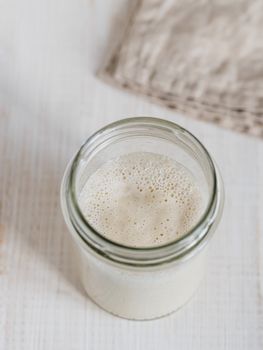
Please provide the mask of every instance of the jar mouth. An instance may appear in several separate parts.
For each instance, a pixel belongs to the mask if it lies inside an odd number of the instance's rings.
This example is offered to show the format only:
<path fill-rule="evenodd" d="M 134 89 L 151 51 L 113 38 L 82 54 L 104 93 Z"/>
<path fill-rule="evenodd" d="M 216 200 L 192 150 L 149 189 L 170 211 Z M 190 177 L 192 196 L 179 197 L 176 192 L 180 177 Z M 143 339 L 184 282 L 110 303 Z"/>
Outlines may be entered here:
<path fill-rule="evenodd" d="M 221 216 L 223 197 L 223 190 L 220 175 L 209 153 L 203 145 L 195 136 L 185 129 L 174 123 L 163 119 L 148 117 L 135 117 L 120 120 L 106 126 L 91 135 L 81 147 L 70 164 L 63 179 L 61 197 L 62 195 L 62 209 L 65 217 L 69 218 L 67 222 L 71 229 L 77 233 L 77 239 L 83 247 L 89 248 L 100 255 L 110 260 L 127 265 L 142 266 L 161 264 L 170 261 L 188 256 L 195 248 L 203 246 L 212 231 L 212 228 Z M 122 131 L 127 128 L 146 126 L 165 129 L 170 132 L 171 139 L 177 137 L 178 133 L 190 140 L 199 150 L 206 161 L 208 170 L 211 176 L 210 192 L 206 208 L 196 224 L 187 232 L 180 237 L 167 243 L 158 246 L 140 247 L 127 246 L 109 239 L 96 230 L 88 221 L 83 214 L 78 202 L 76 190 L 76 175 L 82 156 L 89 148 L 93 148 L 92 152 L 103 144 L 110 142 L 110 134 L 114 131 Z M 102 139 L 101 143 L 98 139 Z"/>

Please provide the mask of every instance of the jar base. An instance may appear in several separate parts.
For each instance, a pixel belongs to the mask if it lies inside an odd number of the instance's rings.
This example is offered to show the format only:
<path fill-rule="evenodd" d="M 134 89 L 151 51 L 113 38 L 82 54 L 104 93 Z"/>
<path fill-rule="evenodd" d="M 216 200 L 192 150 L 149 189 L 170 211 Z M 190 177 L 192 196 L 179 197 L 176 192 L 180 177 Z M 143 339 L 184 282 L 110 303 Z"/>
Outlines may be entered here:
<path fill-rule="evenodd" d="M 118 314 L 106 308 L 100 304 L 93 298 L 91 297 L 84 286 L 83 287 L 89 299 L 98 307 L 107 313 L 115 317 L 130 321 L 138 321 L 136 322 L 143 321 L 152 321 L 160 319 L 171 315 L 176 313 L 182 309 L 189 303 L 191 302 L 191 301 L 197 293 L 200 287 L 201 282 L 192 295 L 187 298 L 184 303 L 183 303 L 178 307 L 175 309 L 165 313 L 154 316 L 146 317 L 131 317 L 123 315 Z"/>

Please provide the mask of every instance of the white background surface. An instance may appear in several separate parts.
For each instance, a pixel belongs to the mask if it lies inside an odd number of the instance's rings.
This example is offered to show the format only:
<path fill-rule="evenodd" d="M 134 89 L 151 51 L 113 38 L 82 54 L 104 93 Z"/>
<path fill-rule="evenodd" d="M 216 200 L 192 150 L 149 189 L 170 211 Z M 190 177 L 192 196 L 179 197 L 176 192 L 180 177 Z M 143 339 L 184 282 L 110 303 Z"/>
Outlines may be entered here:
<path fill-rule="evenodd" d="M 111 30 L 113 26 L 121 32 L 126 18 L 122 13 L 128 1 L 114 0 L 0 0 L 0 168 L 1 232 L 0 261 L 1 265 L 0 284 L 0 350 L 66 349 L 263 349 L 263 141 L 220 129 L 212 125 L 199 122 L 151 104 L 141 98 L 121 92 L 103 83 L 96 78 L 95 73 L 103 60 L 109 44 L 112 40 Z M 114 120 L 133 115 L 160 116 L 177 122 L 191 131 L 207 146 L 221 169 L 226 189 L 226 201 L 224 217 L 213 242 L 210 262 L 206 279 L 192 301 L 178 313 L 156 321 L 136 322 L 118 319 L 102 311 L 86 297 L 75 273 L 68 235 L 59 209 L 59 185 L 66 164 L 82 142 L 96 129 Z"/>

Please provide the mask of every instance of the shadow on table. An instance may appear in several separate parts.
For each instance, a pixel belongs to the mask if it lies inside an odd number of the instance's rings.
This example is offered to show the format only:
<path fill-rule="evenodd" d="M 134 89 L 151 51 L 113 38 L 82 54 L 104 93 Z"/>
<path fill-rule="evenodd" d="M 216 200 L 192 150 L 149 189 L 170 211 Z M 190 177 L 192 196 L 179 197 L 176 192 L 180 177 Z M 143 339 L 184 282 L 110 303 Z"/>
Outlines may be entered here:
<path fill-rule="evenodd" d="M 17 129 L 12 123 L 6 129 L 2 142 L 9 145 L 9 156 L 5 158 L 4 151 L 0 153 L 4 165 L 1 177 L 5 184 L 2 195 L 6 198 L 3 215 L 6 234 L 8 234 L 8 240 L 14 244 L 14 254 L 20 254 L 20 267 L 26 275 L 26 266 L 35 263 L 39 273 L 33 276 L 47 279 L 47 284 L 51 286 L 57 286 L 56 293 L 68 294 L 72 293 L 72 285 L 83 297 L 85 293 L 80 283 L 73 252 L 71 239 L 63 219 L 60 207 L 60 185 L 63 173 L 68 161 L 68 149 L 72 148 L 65 132 L 58 126 L 52 125 L 50 118 L 40 117 L 36 120 L 23 120 Z M 57 273 L 53 274 L 55 269 Z"/>

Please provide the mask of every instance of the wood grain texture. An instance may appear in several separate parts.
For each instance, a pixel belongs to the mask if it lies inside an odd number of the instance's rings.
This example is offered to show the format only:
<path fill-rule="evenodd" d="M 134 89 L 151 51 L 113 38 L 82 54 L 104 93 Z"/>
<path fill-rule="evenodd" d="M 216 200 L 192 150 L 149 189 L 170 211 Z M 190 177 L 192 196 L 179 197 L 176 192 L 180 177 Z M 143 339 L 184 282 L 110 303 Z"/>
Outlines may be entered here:
<path fill-rule="evenodd" d="M 13 0 L 9 2 L 0 1 L 0 177 L 1 223 L 0 326 L 0 350 L 89 349 L 168 349 L 217 349 L 258 350 L 263 348 L 263 152 L 263 143 L 256 139 L 242 136 L 161 108 L 103 84 L 94 74 L 104 57 L 105 49 L 112 39 L 110 31 L 113 22 L 118 23 L 124 19 L 122 12 L 127 3 L 123 1 L 84 0 L 68 1 Z M 109 122 L 131 115 L 144 115 L 159 116 L 175 121 L 193 132 L 207 147 L 216 160 L 222 172 L 226 188 L 226 202 L 224 216 L 211 248 L 211 257 L 206 279 L 192 301 L 179 312 L 163 319 L 146 322 L 135 322 L 119 319 L 106 313 L 93 304 L 85 294 L 75 273 L 73 257 L 70 244 L 59 206 L 59 188 L 62 175 L 68 161 L 79 146 L 93 131 Z"/>
<path fill-rule="evenodd" d="M 182 111 L 198 119 L 206 120 L 237 131 L 263 137 L 263 100 L 262 96 L 263 60 L 262 24 L 263 20 L 263 4 L 261 0 L 196 1 L 188 0 L 138 0 L 135 10 L 131 13 L 129 21 L 122 39 L 105 66 L 100 72 L 100 76 L 113 84 L 145 96 L 158 103 L 172 109 Z"/>

